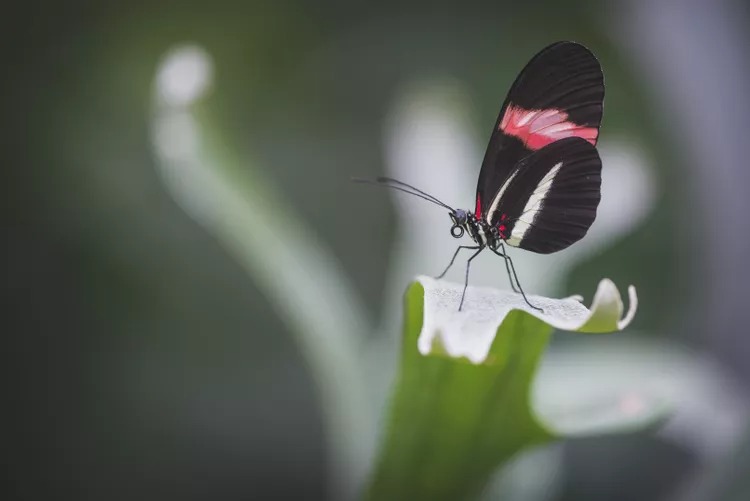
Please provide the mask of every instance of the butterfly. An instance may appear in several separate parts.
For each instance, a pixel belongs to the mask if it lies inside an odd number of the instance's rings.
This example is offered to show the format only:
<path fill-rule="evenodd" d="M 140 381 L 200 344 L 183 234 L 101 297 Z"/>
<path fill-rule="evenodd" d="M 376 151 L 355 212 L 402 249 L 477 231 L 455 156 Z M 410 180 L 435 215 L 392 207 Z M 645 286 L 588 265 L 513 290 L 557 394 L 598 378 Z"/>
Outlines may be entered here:
<path fill-rule="evenodd" d="M 435 278 L 442 278 L 452 266 L 461 250 L 474 250 L 467 260 L 464 287 L 458 310 L 463 307 L 472 259 L 487 249 L 503 258 L 512 288 L 532 308 L 542 311 L 529 301 L 521 286 L 505 244 L 544 255 L 565 249 L 585 236 L 595 218 L 600 200 L 601 160 L 596 148 L 603 111 L 604 79 L 599 62 L 590 50 L 577 42 L 563 41 L 548 46 L 535 55 L 519 74 L 510 89 L 493 128 L 478 178 L 474 210 L 455 209 L 433 196 L 406 183 L 387 177 L 379 177 L 375 181 L 352 179 L 357 182 L 368 182 L 406 192 L 441 206 L 449 211 L 452 236 L 460 239 L 467 233 L 474 245 L 459 245 L 446 269 Z"/>

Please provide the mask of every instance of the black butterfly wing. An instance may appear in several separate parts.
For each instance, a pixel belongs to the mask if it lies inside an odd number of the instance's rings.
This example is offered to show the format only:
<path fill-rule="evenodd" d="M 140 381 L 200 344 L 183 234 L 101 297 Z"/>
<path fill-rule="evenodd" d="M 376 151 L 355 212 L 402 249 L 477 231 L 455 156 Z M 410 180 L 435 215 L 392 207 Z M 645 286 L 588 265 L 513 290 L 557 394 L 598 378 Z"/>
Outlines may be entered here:
<path fill-rule="evenodd" d="M 604 83 L 602 71 L 597 59 L 587 48 L 574 42 L 559 42 L 545 48 L 532 58 L 513 83 L 495 124 L 482 165 L 478 181 L 475 216 L 488 221 L 492 218 L 491 209 L 497 201 L 501 188 L 505 184 L 519 162 L 528 155 L 553 142 L 568 137 L 580 137 L 592 144 L 596 144 L 603 111 Z"/>
<path fill-rule="evenodd" d="M 536 151 L 522 161 L 504 188 L 492 222 L 499 229 L 501 237 L 510 245 L 543 254 L 555 252 L 566 248 L 584 236 L 595 219 L 600 197 L 601 175 L 601 161 L 596 148 L 583 138 L 569 137 L 552 143 Z"/>

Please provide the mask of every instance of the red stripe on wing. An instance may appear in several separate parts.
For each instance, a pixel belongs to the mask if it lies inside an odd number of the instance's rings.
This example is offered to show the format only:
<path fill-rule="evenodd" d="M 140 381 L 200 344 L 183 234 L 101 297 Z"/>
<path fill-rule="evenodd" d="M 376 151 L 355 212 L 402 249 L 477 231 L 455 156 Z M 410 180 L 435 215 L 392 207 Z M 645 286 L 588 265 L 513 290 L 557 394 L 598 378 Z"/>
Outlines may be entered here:
<path fill-rule="evenodd" d="M 537 150 L 561 139 L 569 137 L 580 137 L 595 146 L 599 132 L 598 128 L 579 125 L 574 122 L 568 120 L 568 115 L 565 111 L 557 109 L 529 110 L 509 104 L 498 128 L 504 133 L 515 137 L 521 140 L 525 146 L 532 150 Z"/>

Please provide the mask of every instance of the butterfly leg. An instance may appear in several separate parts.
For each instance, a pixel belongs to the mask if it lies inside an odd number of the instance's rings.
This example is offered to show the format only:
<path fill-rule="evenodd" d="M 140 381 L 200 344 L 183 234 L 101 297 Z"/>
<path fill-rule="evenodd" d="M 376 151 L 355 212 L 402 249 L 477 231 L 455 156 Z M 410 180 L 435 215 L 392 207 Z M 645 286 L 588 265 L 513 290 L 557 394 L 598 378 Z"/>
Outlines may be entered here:
<path fill-rule="evenodd" d="M 456 258 L 461 249 L 479 249 L 482 247 L 478 246 L 459 246 L 456 250 L 450 262 L 443 272 L 435 278 L 438 279 L 442 279 L 447 272 L 451 267 L 453 265 Z"/>
<path fill-rule="evenodd" d="M 466 290 L 468 285 L 468 281 L 471 261 L 480 253 L 483 251 L 485 246 L 479 246 L 478 249 L 467 261 L 465 276 L 465 282 L 463 290 L 459 307 L 459 311 L 461 311 L 462 307 L 465 297 Z M 468 247 L 471 248 L 473 247 Z"/>
<path fill-rule="evenodd" d="M 516 273 L 511 257 L 504 253 L 504 248 L 505 247 L 501 246 L 503 250 L 503 255 L 506 261 L 506 264 L 509 263 L 512 274 L 515 279 L 517 285 L 522 296 L 524 300 L 530 307 L 539 311 L 543 313 L 543 309 L 534 305 L 530 303 L 525 294 L 521 286 Z"/>
<path fill-rule="evenodd" d="M 520 293 L 520 292 L 515 283 L 511 271 L 509 263 L 510 257 L 505 253 L 504 244 L 500 243 L 501 251 L 495 250 L 497 249 L 492 249 L 494 253 L 503 258 L 505 263 L 506 270 L 513 292 Z"/>

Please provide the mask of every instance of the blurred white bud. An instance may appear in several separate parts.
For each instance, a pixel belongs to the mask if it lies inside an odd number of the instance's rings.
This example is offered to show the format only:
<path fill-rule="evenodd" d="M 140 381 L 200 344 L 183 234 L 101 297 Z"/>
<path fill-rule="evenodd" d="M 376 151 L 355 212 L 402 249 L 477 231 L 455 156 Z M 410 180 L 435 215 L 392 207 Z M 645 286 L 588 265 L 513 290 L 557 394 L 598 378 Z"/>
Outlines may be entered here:
<path fill-rule="evenodd" d="M 171 49 L 163 59 L 157 71 L 156 83 L 158 96 L 161 102 L 167 106 L 178 107 L 188 106 L 204 95 L 210 87 L 213 79 L 213 65 L 209 54 L 199 46 L 187 45 Z"/>

